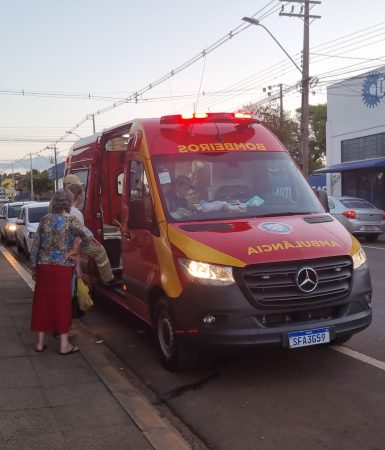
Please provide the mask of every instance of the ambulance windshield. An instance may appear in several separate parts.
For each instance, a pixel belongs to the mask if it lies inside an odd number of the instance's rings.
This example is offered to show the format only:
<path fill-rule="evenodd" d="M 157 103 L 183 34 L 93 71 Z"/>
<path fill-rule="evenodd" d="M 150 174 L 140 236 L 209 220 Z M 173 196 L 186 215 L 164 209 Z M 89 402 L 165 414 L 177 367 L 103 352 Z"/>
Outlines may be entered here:
<path fill-rule="evenodd" d="M 310 187 L 290 157 L 284 152 L 222 152 L 214 154 L 183 154 L 176 157 L 168 155 L 157 156 L 153 158 L 159 189 L 161 194 L 164 210 L 170 221 L 190 221 L 217 220 L 269 216 L 320 213 L 324 212 Z"/>

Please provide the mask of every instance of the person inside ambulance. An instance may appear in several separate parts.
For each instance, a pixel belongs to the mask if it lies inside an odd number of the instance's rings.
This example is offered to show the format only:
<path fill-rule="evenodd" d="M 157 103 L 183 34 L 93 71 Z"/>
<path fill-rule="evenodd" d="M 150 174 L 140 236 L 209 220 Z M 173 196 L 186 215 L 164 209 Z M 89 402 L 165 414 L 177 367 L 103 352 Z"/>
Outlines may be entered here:
<path fill-rule="evenodd" d="M 192 189 L 189 177 L 185 175 L 178 175 L 174 180 L 172 184 L 172 189 L 165 193 L 165 197 L 168 210 L 173 218 L 178 219 L 192 215 L 195 211 L 195 208 L 191 204 L 188 199 L 189 193 Z"/>
<path fill-rule="evenodd" d="M 191 172 L 189 173 L 189 177 L 193 190 L 189 192 L 189 200 L 194 204 L 199 204 L 201 200 L 208 201 L 208 190 L 210 186 L 210 174 L 209 167 L 203 162 L 199 160 L 193 160 L 191 167 Z"/>

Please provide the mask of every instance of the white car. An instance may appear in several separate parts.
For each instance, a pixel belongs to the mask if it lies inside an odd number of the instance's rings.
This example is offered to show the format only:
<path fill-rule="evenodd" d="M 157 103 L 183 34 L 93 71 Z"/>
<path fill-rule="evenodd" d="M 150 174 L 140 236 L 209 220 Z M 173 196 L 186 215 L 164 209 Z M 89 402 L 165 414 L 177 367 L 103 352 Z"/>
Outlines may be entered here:
<path fill-rule="evenodd" d="M 49 202 L 37 202 L 35 203 L 27 204 L 21 207 L 16 223 L 16 231 L 15 235 L 17 248 L 19 252 L 24 252 L 28 260 L 30 255 L 33 241 L 33 234 L 36 233 L 41 218 L 48 213 Z"/>
<path fill-rule="evenodd" d="M 31 203 L 35 203 L 30 201 L 31 202 L 12 202 L 4 204 L 0 209 L 0 236 L 3 241 L 7 244 L 15 241 L 16 219 L 19 213 L 22 206 Z"/>

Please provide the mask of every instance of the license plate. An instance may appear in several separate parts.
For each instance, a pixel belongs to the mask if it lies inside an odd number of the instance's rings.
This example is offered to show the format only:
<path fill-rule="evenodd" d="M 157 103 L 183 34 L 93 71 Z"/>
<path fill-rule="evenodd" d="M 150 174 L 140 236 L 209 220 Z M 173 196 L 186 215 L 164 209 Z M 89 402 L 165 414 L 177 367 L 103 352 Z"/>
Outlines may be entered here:
<path fill-rule="evenodd" d="M 373 225 L 365 225 L 367 226 L 362 226 L 360 229 L 360 231 L 380 231 L 382 230 L 378 227 Z"/>
<path fill-rule="evenodd" d="M 289 341 L 289 348 L 295 348 L 307 346 L 320 344 L 330 342 L 330 336 L 328 328 L 319 328 L 317 329 L 313 329 L 288 333 Z"/>

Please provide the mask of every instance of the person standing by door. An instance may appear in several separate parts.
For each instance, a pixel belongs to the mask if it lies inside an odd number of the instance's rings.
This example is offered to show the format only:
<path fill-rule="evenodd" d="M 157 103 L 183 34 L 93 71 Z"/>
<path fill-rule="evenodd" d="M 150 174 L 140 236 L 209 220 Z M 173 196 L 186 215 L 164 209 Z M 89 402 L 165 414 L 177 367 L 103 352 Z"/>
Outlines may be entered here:
<path fill-rule="evenodd" d="M 74 265 L 71 255 L 75 238 L 80 237 L 84 243 L 88 244 L 92 241 L 85 232 L 79 221 L 69 213 L 74 194 L 67 190 L 61 190 L 54 193 L 52 200 L 52 212 L 43 217 L 40 222 L 32 248 L 31 255 L 32 278 L 36 281 L 33 299 L 31 323 L 31 330 L 37 333 L 37 341 L 35 347 L 35 352 L 43 352 L 45 348 L 45 333 L 57 333 L 60 337 L 60 348 L 58 352 L 62 355 L 66 355 L 79 351 L 78 347 L 70 343 L 68 334 L 72 321 L 72 281 Z"/>
<path fill-rule="evenodd" d="M 73 193 L 74 197 L 72 205 L 71 204 L 70 214 L 74 216 L 78 219 L 87 235 L 91 238 L 91 244 L 81 248 L 81 252 L 82 252 L 94 258 L 99 272 L 100 278 L 105 285 L 114 287 L 120 285 L 120 282 L 114 278 L 110 262 L 106 251 L 103 245 L 100 244 L 94 237 L 91 231 L 85 226 L 83 214 L 78 207 L 83 204 L 83 189 L 81 185 L 75 183 L 69 185 L 68 189 Z"/>

